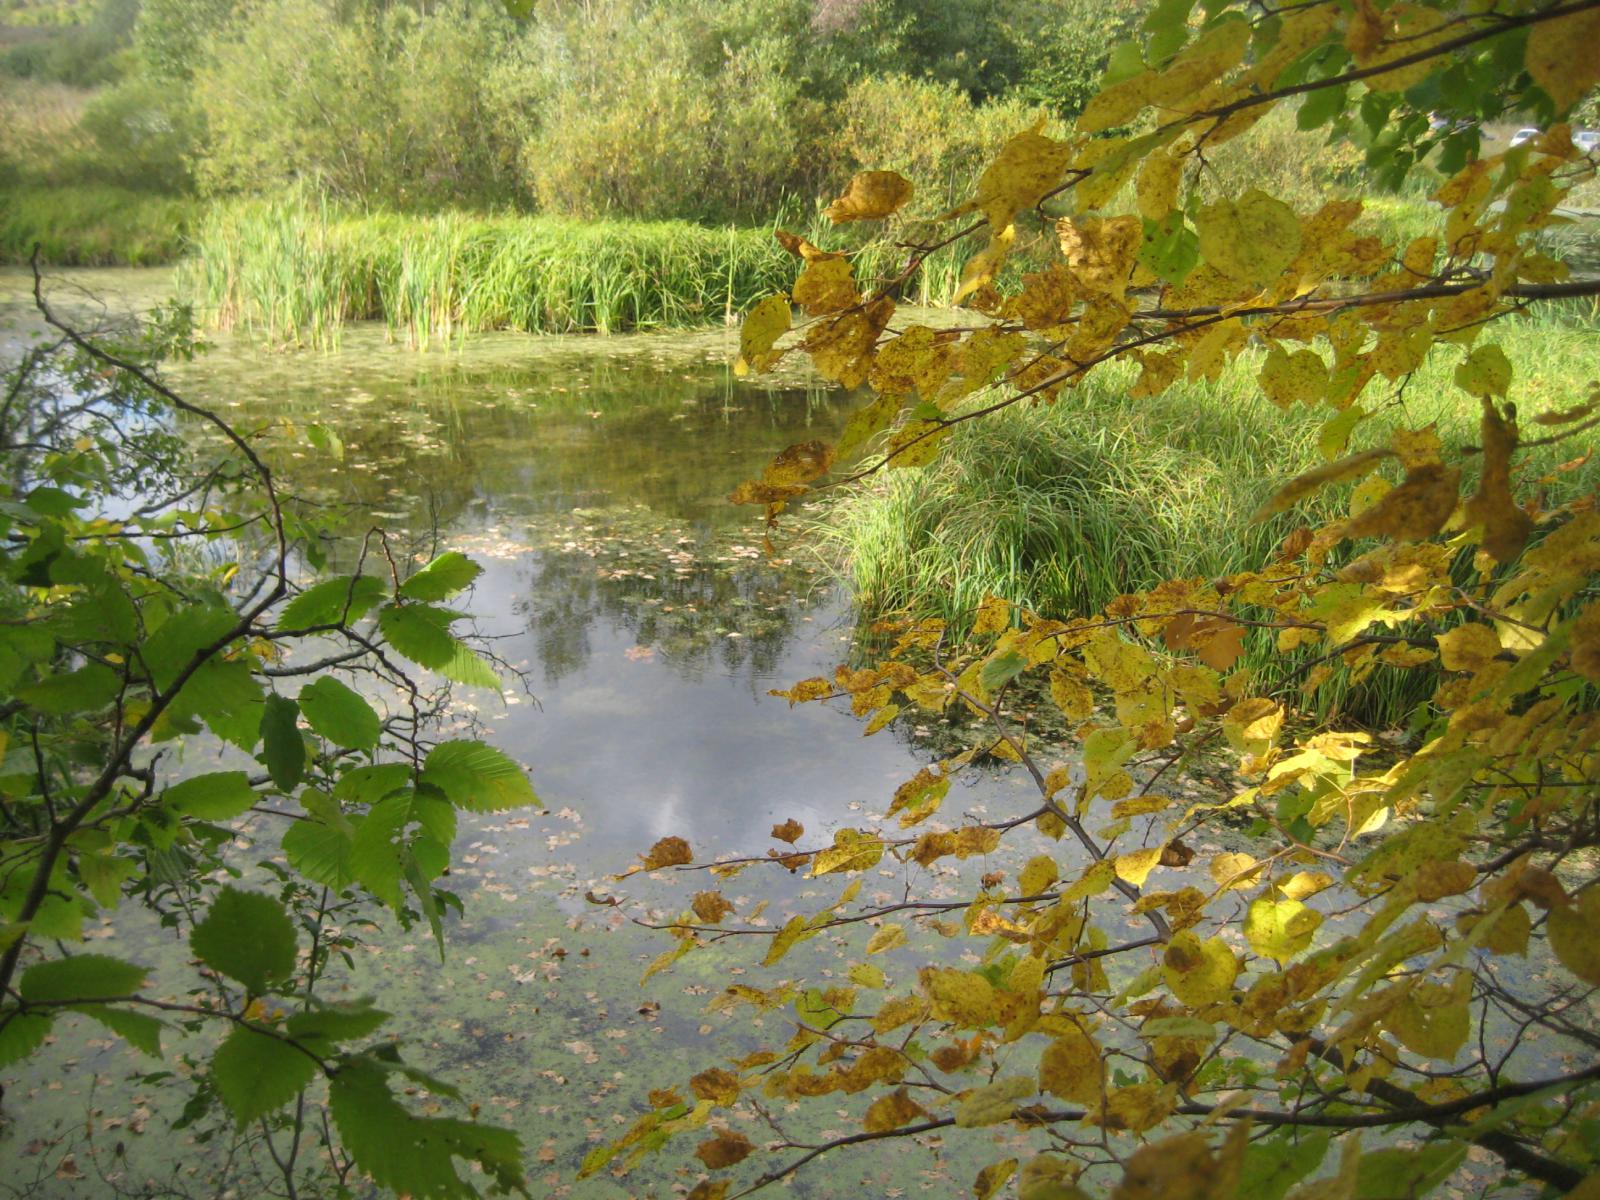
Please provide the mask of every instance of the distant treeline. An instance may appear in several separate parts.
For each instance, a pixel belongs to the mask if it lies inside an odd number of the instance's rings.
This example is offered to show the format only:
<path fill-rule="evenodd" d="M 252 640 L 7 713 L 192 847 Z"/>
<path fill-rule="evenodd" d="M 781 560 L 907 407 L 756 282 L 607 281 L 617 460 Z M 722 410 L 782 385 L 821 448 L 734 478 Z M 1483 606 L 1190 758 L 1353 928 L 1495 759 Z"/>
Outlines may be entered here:
<path fill-rule="evenodd" d="M 861 165 L 896 168 L 924 183 L 924 210 L 943 207 L 998 141 L 1039 114 L 1070 116 L 1086 98 L 1117 38 L 1135 24 L 1148 0 L 557 0 L 538 0 L 528 20 L 513 20 L 497 0 L 385 3 L 375 0 L 102 0 L 98 8 L 13 0 L 0 17 L 10 36 L 0 43 L 0 187 L 112 186 L 167 194 L 248 195 L 308 184 L 342 204 L 416 211 L 448 207 L 708 222 L 767 222 L 783 204 L 806 209 Z"/>

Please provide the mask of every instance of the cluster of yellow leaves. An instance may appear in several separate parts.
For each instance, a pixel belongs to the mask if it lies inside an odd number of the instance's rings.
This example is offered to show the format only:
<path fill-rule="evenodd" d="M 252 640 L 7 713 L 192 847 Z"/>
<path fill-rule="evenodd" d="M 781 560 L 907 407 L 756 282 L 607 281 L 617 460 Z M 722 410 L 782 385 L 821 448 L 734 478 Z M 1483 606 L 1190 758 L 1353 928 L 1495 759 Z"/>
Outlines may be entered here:
<path fill-rule="evenodd" d="M 1394 244 L 1364 231 L 1360 200 L 1332 200 L 1308 212 L 1253 187 L 1201 198 L 1192 189 L 1203 156 L 1265 115 L 1276 82 L 1323 47 L 1342 47 L 1372 93 L 1405 91 L 1441 70 L 1452 39 L 1481 19 L 1414 2 L 1289 5 L 1267 22 L 1230 12 L 1113 58 L 1111 75 L 1070 131 L 1036 125 L 1009 138 L 948 221 L 975 218 L 958 298 L 976 315 L 959 331 L 896 321 L 896 279 L 858 280 L 851 260 L 779 232 L 802 266 L 791 293 L 758 303 L 741 333 L 742 362 L 761 371 L 797 347 L 827 380 L 874 390 L 836 443 L 791 446 L 732 498 L 779 511 L 869 447 L 868 466 L 915 467 L 935 459 L 954 424 L 1020 399 L 1058 400 L 1096 364 L 1123 355 L 1140 366 L 1134 397 L 1217 376 L 1241 354 L 1256 355 L 1259 391 L 1274 405 L 1317 413 L 1322 462 L 1279 487 L 1255 516 L 1278 520 L 1324 488 L 1351 489 L 1343 519 L 1290 533 L 1270 563 L 1225 579 L 1173 579 L 1090 616 L 1050 619 L 991 596 L 976 611 L 970 644 L 951 646 L 938 622 L 907 623 L 883 658 L 773 692 L 793 702 L 846 702 L 871 735 L 908 714 L 973 717 L 992 726 L 983 743 L 917 771 L 889 799 L 887 829 L 840 828 L 829 846 L 774 855 L 788 866 L 858 876 L 835 904 L 790 918 L 769 941 L 765 964 L 848 918 L 864 872 L 993 854 L 1010 825 L 934 826 L 955 775 L 984 755 L 1027 764 L 1040 784 L 1034 829 L 1061 846 L 1027 858 L 1010 890 L 997 870 L 959 911 L 895 919 L 867 904 L 854 919 L 874 927 L 846 987 L 728 990 L 765 1013 L 793 1003 L 800 1022 L 783 1055 L 763 1058 L 765 1094 L 790 1100 L 877 1089 L 861 1128 L 880 1136 L 941 1116 L 961 1129 L 1041 1122 L 1049 1097 L 1075 1107 L 1047 1118 L 1140 1137 L 1166 1123 L 1201 1091 L 1200 1070 L 1235 1036 L 1277 1046 L 1282 1081 L 1319 1073 L 1325 1093 L 1402 1095 L 1417 1105 L 1460 1099 L 1467 1085 L 1448 1071 L 1475 1042 L 1478 962 L 1548 950 L 1561 983 L 1600 986 L 1600 886 L 1571 883 L 1535 858 L 1592 828 L 1600 785 L 1600 503 L 1593 496 L 1547 509 L 1518 473 L 1527 425 L 1558 435 L 1591 427 L 1600 394 L 1519 414 L 1517 369 L 1488 331 L 1533 289 L 1568 277 L 1532 236 L 1556 223 L 1566 190 L 1592 170 L 1559 123 L 1526 146 L 1469 162 L 1437 189 L 1438 233 Z M 1219 1149 L 1198 1132 L 1164 1139 L 1128 1156 L 1114 1199 L 1237 1195 L 1247 1138 L 1238 1124 Z M 1303 708 L 1337 669 L 1355 686 L 1380 673 L 1426 672 L 1435 691 L 1416 742 L 1308 725 Z M 1532 22 L 1521 65 L 1561 110 L 1600 83 L 1595 10 Z M 1445 446 L 1432 427 L 1370 430 L 1430 354 L 1454 365 L 1453 384 L 1480 416 L 1477 446 Z M 1014 1184 L 1023 1200 L 1079 1198 L 1075 1165 L 1042 1155 L 993 1163 L 973 1183 L 981 1198 Z M 1007 701 L 1032 684 L 1058 709 L 1078 753 L 1051 767 L 1006 719 Z M 1210 801 L 1178 801 L 1150 780 L 1203 745 L 1227 755 L 1238 786 Z M 913 189 L 893 172 L 859 175 L 827 211 L 834 222 L 892 218 Z M 1334 1174 L 1296 1197 L 1345 1196 L 1393 1162 L 1347 1138 Z M 1256 842 L 1193 862 L 1193 830 L 1221 813 L 1253 818 Z M 897 980 L 910 923 L 970 949 Z M 1263 692 L 1249 648 L 1303 661 L 1299 684 Z M 1060 253 L 1011 285 L 1001 272 L 1024 236 Z M 694 911 L 711 924 L 725 915 L 720 896 L 702 892 Z M 1135 212 L 1105 210 L 1131 184 Z M 848 1037 L 827 1036 L 846 1012 L 857 1022 Z M 734 1161 L 724 1133 L 706 1154 Z"/>

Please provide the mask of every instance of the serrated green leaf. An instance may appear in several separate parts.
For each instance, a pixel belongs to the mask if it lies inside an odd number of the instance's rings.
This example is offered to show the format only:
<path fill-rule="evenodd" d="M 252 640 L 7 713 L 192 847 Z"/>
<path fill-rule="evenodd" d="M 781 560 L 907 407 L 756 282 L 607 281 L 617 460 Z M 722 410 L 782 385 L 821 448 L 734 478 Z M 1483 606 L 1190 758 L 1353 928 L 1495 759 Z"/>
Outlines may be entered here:
<path fill-rule="evenodd" d="M 348 859 L 349 868 L 356 880 L 386 906 L 398 910 L 404 901 L 399 884 L 404 872 L 404 829 L 412 820 L 410 795 L 400 795 L 381 801 L 357 824 Z"/>
<path fill-rule="evenodd" d="M 1249 1197 L 1253 1200 L 1282 1200 L 1289 1189 L 1320 1166 L 1329 1147 L 1330 1139 L 1324 1132 L 1291 1138 L 1272 1138 L 1252 1146 L 1246 1151 L 1236 1195 Z"/>
<path fill-rule="evenodd" d="M 296 939 L 293 925 L 282 905 L 271 896 L 227 886 L 215 898 L 205 918 L 195 927 L 190 936 L 190 950 L 209 967 L 245 986 L 251 995 L 264 994 L 274 983 L 290 978 L 296 966 Z"/>
<path fill-rule="evenodd" d="M 161 1033 L 166 1027 L 165 1023 L 152 1015 L 107 1005 L 73 1006 L 71 1010 L 90 1017 L 124 1039 L 135 1048 L 152 1057 L 162 1058 Z"/>
<path fill-rule="evenodd" d="M 281 845 L 292 868 L 307 879 L 340 892 L 356 880 L 350 864 L 353 839 L 353 833 L 314 819 L 294 821 L 283 834 Z"/>
<path fill-rule="evenodd" d="M 47 961 L 31 967 L 22 974 L 19 990 L 24 1002 L 40 1003 L 88 999 L 120 998 L 131 995 L 139 989 L 148 973 L 146 968 L 105 955 L 84 954 Z"/>
<path fill-rule="evenodd" d="M 478 1195 L 474 1187 L 459 1175 L 452 1158 L 478 1163 L 498 1190 L 525 1191 L 521 1165 L 521 1139 L 511 1130 L 446 1118 L 417 1118 L 405 1110 L 392 1095 L 383 1069 L 368 1059 L 355 1059 L 344 1066 L 330 1083 L 329 1106 L 344 1149 L 379 1186 L 407 1193 L 420 1200 L 470 1200 Z"/>
<path fill-rule="evenodd" d="M 212 658 L 196 669 L 175 698 L 170 713 L 173 718 L 198 717 L 216 735 L 246 751 L 253 750 L 259 737 L 264 692 L 253 672 L 253 656 L 241 655 L 230 659 Z"/>
<path fill-rule="evenodd" d="M 428 602 L 444 600 L 470 586 L 482 572 L 481 566 L 463 554 L 451 550 L 440 555 L 402 584 L 398 593 L 408 599 Z"/>
<path fill-rule="evenodd" d="M 14 1006 L 0 1008 L 0 1068 L 4 1068 L 27 1057 L 42 1044 L 51 1031 L 53 1023 L 52 1017 L 31 1013 L 23 1014 Z"/>
<path fill-rule="evenodd" d="M 240 1127 L 287 1104 L 316 1077 L 317 1067 L 313 1057 L 282 1039 L 241 1026 L 234 1029 L 218 1048 L 211 1061 L 211 1080 Z"/>
<path fill-rule="evenodd" d="M 306 757 L 305 743 L 298 727 L 299 705 L 293 700 L 274 694 L 267 697 L 261 721 L 261 734 L 266 767 L 275 785 L 284 792 L 292 791 L 302 779 Z"/>
<path fill-rule="evenodd" d="M 368 749 L 376 745 L 381 734 L 381 722 L 377 713 L 361 695 L 331 676 L 323 676 L 301 690 L 298 699 L 300 707 L 312 729 L 338 746 L 354 749 Z"/>
<path fill-rule="evenodd" d="M 319 1049 L 367 1037 L 378 1030 L 389 1017 L 389 1013 L 372 1007 L 366 1003 L 346 1005 L 334 1005 L 328 1004 L 292 1015 L 287 1021 L 285 1028 L 292 1036 Z"/>
<path fill-rule="evenodd" d="M 353 576 L 345 575 L 322 581 L 304 590 L 286 605 L 278 620 L 278 629 L 297 629 L 355 622 L 388 597 L 388 587 L 376 576 Z"/>
<path fill-rule="evenodd" d="M 396 762 L 357 767 L 345 772 L 334 786 L 334 796 L 348 803 L 372 805 L 410 784 L 412 771 L 409 765 Z"/>
<path fill-rule="evenodd" d="M 529 805 L 543 807 L 521 767 L 500 751 L 476 741 L 451 741 L 435 746 L 425 760 L 421 781 L 438 788 L 456 807 L 476 812 L 496 812 Z"/>
<path fill-rule="evenodd" d="M 122 678 L 112 669 L 98 663 L 90 663 L 76 671 L 51 676 L 17 690 L 18 698 L 43 712 L 63 715 L 71 713 L 97 711 L 113 701 L 121 688 Z"/>
<path fill-rule="evenodd" d="M 196 654 L 214 645 L 238 627 L 239 616 L 219 598 L 178 608 L 139 647 L 139 655 L 159 688 L 168 688 L 193 661 Z"/>
<path fill-rule="evenodd" d="M 251 786 L 248 775 L 242 770 L 210 773 L 194 777 L 169 787 L 164 794 L 164 802 L 172 810 L 209 821 L 227 821 L 249 810 L 256 802 L 257 794 Z"/>
<path fill-rule="evenodd" d="M 416 603 L 384 605 L 379 614 L 379 626 L 385 638 L 398 654 L 419 665 L 432 670 L 440 670 L 452 661 L 460 643 L 448 632 L 450 624 L 462 616 L 454 611 Z"/>

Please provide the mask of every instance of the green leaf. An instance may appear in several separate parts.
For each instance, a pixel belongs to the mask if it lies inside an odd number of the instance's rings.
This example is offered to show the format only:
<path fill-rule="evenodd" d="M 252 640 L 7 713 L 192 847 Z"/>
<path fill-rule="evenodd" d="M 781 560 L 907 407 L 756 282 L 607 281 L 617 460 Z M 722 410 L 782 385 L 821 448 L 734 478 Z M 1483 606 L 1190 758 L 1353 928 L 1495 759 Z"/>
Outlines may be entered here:
<path fill-rule="evenodd" d="M 328 579 L 316 584 L 303 591 L 286 605 L 278 620 L 278 629 L 297 629 L 342 623 L 349 624 L 358 620 L 388 596 L 388 587 L 376 576 L 347 576 Z"/>
<path fill-rule="evenodd" d="M 288 1103 L 316 1077 L 317 1065 L 311 1056 L 282 1039 L 240 1026 L 235 1028 L 218 1048 L 211 1061 L 211 1080 L 240 1127 Z"/>
<path fill-rule="evenodd" d="M 1027 659 L 1021 654 L 1011 651 L 986 661 L 979 673 L 980 684 L 990 692 L 995 692 L 1025 671 L 1028 665 Z"/>
<path fill-rule="evenodd" d="M 303 775 L 306 756 L 305 742 L 298 728 L 299 707 L 295 701 L 272 693 L 267 697 L 261 721 L 263 752 L 268 772 L 276 786 L 286 793 L 298 785 Z"/>
<path fill-rule="evenodd" d="M 209 967 L 243 985 L 252 996 L 266 992 L 272 984 L 292 976 L 296 963 L 295 929 L 282 905 L 271 896 L 227 886 L 222 889 L 203 920 L 191 931 L 190 950 Z"/>
<path fill-rule="evenodd" d="M 409 765 L 396 762 L 356 767 L 344 773 L 335 785 L 334 794 L 338 799 L 350 803 L 372 805 L 410 784 L 412 771 Z"/>
<path fill-rule="evenodd" d="M 529 805 L 543 807 L 520 766 L 498 750 L 476 741 L 451 741 L 435 746 L 425 760 L 421 781 L 438 788 L 457 807 L 476 812 L 496 812 Z"/>
<path fill-rule="evenodd" d="M 52 676 L 18 690 L 17 697 L 44 712 L 55 714 L 97 711 L 113 701 L 120 690 L 122 681 L 117 672 L 99 663 L 90 663 L 76 671 Z"/>
<path fill-rule="evenodd" d="M 384 636 L 397 653 L 415 663 L 431 670 L 440 670 L 452 660 L 460 643 L 447 630 L 462 614 L 424 604 L 388 604 L 379 611 L 379 626 Z"/>
<path fill-rule="evenodd" d="M 513 1131 L 455 1119 L 414 1117 L 399 1104 L 390 1091 L 383 1068 L 369 1059 L 356 1059 L 346 1063 L 330 1083 L 328 1104 L 344 1148 L 378 1186 L 406 1193 L 420 1200 L 474 1200 L 477 1190 L 457 1173 L 453 1157 L 480 1164 L 496 1190 L 525 1192 L 520 1139 Z"/>
<path fill-rule="evenodd" d="M 100 853 L 81 853 L 78 858 L 78 874 L 98 905 L 107 908 L 113 907 L 120 901 L 122 884 L 138 873 L 138 864 L 132 859 Z"/>
<path fill-rule="evenodd" d="M 403 898 L 399 884 L 403 874 L 404 829 L 412 819 L 410 795 L 401 795 L 381 801 L 357 824 L 348 859 L 349 868 L 355 879 L 385 905 L 396 911 L 402 906 Z"/>
<path fill-rule="evenodd" d="M 0 1068 L 4 1068 L 27 1057 L 41 1045 L 50 1032 L 53 1025 L 53 1019 L 48 1016 L 31 1013 L 21 1014 L 15 1006 L 0 1008 Z"/>
<path fill-rule="evenodd" d="M 286 1023 L 286 1029 L 294 1037 L 320 1050 L 335 1044 L 368 1037 L 382 1026 L 390 1014 L 363 1002 L 358 1004 L 344 1005 L 323 1004 L 319 1007 L 292 1015 Z"/>
<path fill-rule="evenodd" d="M 1420 1200 L 1452 1174 L 1465 1156 L 1468 1145 L 1460 1141 L 1404 1150 L 1381 1150 L 1364 1153 L 1359 1163 L 1355 1193 L 1356 1200 L 1391 1200 L 1400 1196 L 1408 1200 Z"/>
<path fill-rule="evenodd" d="M 445 962 L 445 946 L 440 915 L 429 881 L 414 855 L 407 855 L 404 864 L 405 876 L 418 900 L 435 939 L 441 963 Z"/>
<path fill-rule="evenodd" d="M 298 698 L 300 708 L 312 729 L 338 746 L 356 749 L 368 749 L 376 745 L 381 734 L 381 724 L 379 716 L 361 695 L 331 676 L 324 676 L 303 689 Z"/>
<path fill-rule="evenodd" d="M 444 600 L 471 585 L 482 572 L 481 566 L 461 553 L 452 551 L 440 555 L 401 585 L 398 594 L 411 600 L 428 601 Z"/>
<path fill-rule="evenodd" d="M 177 811 L 208 821 L 227 821 L 249 810 L 256 802 L 257 794 L 251 786 L 248 775 L 242 771 L 208 773 L 185 780 L 167 789 L 164 795 L 165 804 Z"/>
<path fill-rule="evenodd" d="M 231 631 L 238 627 L 239 616 L 218 598 L 208 602 L 185 606 L 174 611 L 140 647 L 139 654 L 159 688 L 167 689 L 193 660 L 198 652 L 214 646 Z"/>
<path fill-rule="evenodd" d="M 37 1003 L 125 997 L 138 991 L 148 973 L 146 968 L 104 955 L 82 954 L 37 964 L 22 974 L 19 991 L 24 1001 Z"/>
<path fill-rule="evenodd" d="M 1319 1167 L 1326 1155 L 1330 1142 L 1329 1134 L 1318 1133 L 1292 1138 L 1274 1137 L 1253 1145 L 1247 1150 L 1242 1166 L 1237 1195 L 1249 1197 L 1253 1200 L 1282 1200 L 1289 1189 Z"/>
<path fill-rule="evenodd" d="M 242 655 L 231 659 L 212 658 L 196 669 L 175 698 L 171 713 L 174 719 L 190 716 L 199 718 L 219 737 L 246 751 L 253 750 L 259 737 L 264 692 L 253 672 L 255 664 L 252 656 Z"/>
<path fill-rule="evenodd" d="M 162 1058 L 161 1034 L 166 1024 L 154 1016 L 108 1005 L 74 1005 L 71 1010 L 88 1016 L 120 1036 L 135 1048 L 152 1057 Z"/>
<path fill-rule="evenodd" d="M 293 822 L 282 836 L 281 845 L 292 868 L 307 879 L 340 892 L 356 879 L 351 866 L 352 833 L 321 821 L 308 819 Z"/>

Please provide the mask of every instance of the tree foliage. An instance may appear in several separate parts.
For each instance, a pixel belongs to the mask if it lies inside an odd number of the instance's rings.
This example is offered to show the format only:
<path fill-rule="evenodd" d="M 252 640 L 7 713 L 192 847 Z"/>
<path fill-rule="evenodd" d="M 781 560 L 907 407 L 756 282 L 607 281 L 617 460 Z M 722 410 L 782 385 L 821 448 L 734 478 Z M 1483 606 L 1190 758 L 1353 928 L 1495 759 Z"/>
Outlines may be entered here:
<path fill-rule="evenodd" d="M 705 946 L 755 941 L 772 977 L 735 983 L 715 1005 L 752 1014 L 759 1049 L 709 1065 L 585 1165 L 612 1170 L 682 1134 L 700 1139 L 698 1200 L 744 1195 L 862 1143 L 936 1134 L 994 1158 L 997 1133 L 1018 1150 L 981 1169 L 973 1194 L 1044 1197 L 1421 1196 L 1450 1176 L 1472 1147 L 1499 1158 L 1507 1177 L 1589 1195 L 1600 1147 L 1600 1076 L 1589 1012 L 1600 980 L 1600 707 L 1600 514 L 1593 494 L 1550 507 L 1518 456 L 1555 441 L 1585 453 L 1600 422 L 1600 391 L 1519 409 L 1524 371 L 1495 340 L 1496 325 L 1532 307 L 1600 293 L 1536 246 L 1574 185 L 1595 175 L 1562 119 L 1600 83 L 1600 3 L 1523 0 L 1484 6 L 1362 0 L 1271 6 L 1170 0 L 1119 49 L 1073 127 L 1057 136 L 1041 123 L 1008 139 L 935 237 L 898 223 L 917 182 L 879 172 L 857 177 L 830 210 L 833 222 L 883 221 L 908 258 L 890 279 L 857 278 L 853 258 L 779 232 L 798 260 L 793 291 L 758 303 L 741 330 L 742 365 L 758 372 L 797 352 L 838 385 L 871 389 L 840 442 L 791 445 L 732 497 L 778 516 L 814 489 L 931 461 L 955 426 L 1019 404 L 1072 406 L 1077 382 L 1113 359 L 1139 363 L 1138 397 L 1248 361 L 1271 402 L 1320 412 L 1323 465 L 1283 483 L 1255 518 L 1279 517 L 1326 488 L 1345 498 L 1340 520 L 1294 528 L 1260 568 L 1219 579 L 1175 579 L 1073 619 L 1050 620 L 991 596 L 960 645 L 935 621 L 885 622 L 883 653 L 776 693 L 795 703 L 845 702 L 873 734 L 893 721 L 959 715 L 979 731 L 971 746 L 924 767 L 893 794 L 882 827 L 841 828 L 822 846 L 789 821 L 767 856 L 697 865 L 679 838 L 658 844 L 642 864 L 725 880 L 760 869 L 844 876 L 843 894 L 776 927 L 738 917 L 716 889 L 664 924 L 674 941 L 646 977 Z M 1424 159 L 1441 171 L 1435 232 L 1395 245 L 1365 231 L 1357 199 L 1298 209 L 1279 195 L 1209 177 L 1211 154 L 1289 105 L 1304 136 L 1353 138 L 1372 177 L 1404 182 Z M 1434 693 L 1412 729 L 1389 735 L 1310 721 L 1306 699 L 1335 671 L 1424 673 Z M 896 297 L 934 248 L 972 241 L 961 290 L 970 316 L 954 329 L 923 325 L 897 311 Z M 1406 421 L 1407 380 L 1430 355 L 1454 362 L 1454 386 L 1480 419 L 1475 445 L 1451 445 Z M 951 817 L 951 780 L 985 758 L 1013 762 L 1034 784 L 1032 804 L 985 819 Z M 795 977 L 791 950 L 821 935 L 850 947 L 849 980 Z M 1517 110 L 1546 130 L 1526 145 L 1482 157 L 1477 119 Z M 1074 734 L 1071 753 L 1036 740 L 1016 713 L 1026 695 L 1047 696 Z M 1185 794 L 1184 771 L 1205 754 L 1226 755 L 1243 786 L 1209 800 Z M 956 899 L 918 894 L 939 867 L 976 858 L 1006 863 Z M 1248 638 L 1300 657 L 1290 685 L 1265 691 L 1243 656 Z M 815 1106 L 855 1127 L 817 1138 L 790 1130 L 788 1112 Z M 1021 244 L 1055 244 L 1054 262 L 1014 280 L 1001 269 Z M 1190 844 L 1232 822 L 1248 847 L 1197 858 Z M 862 897 L 863 877 L 887 868 L 907 881 L 903 899 Z M 724 1124 L 736 1109 L 762 1118 L 758 1142 Z M 1029 857 L 987 858 L 1034 834 L 1045 848 Z M 921 961 L 907 946 L 932 932 L 951 945 Z"/>
<path fill-rule="evenodd" d="M 0 416 L 0 612 L 0 863 L 0 1067 L 28 1057 L 60 1024 L 90 1019 L 156 1059 L 172 1035 L 209 1030 L 219 1039 L 195 1085 L 191 1124 L 215 1105 L 248 1137 L 263 1139 L 293 1196 L 297 1173 L 321 1169 L 300 1147 L 317 1136 L 341 1186 L 362 1176 L 418 1197 L 475 1196 L 461 1164 L 478 1167 L 498 1190 L 522 1190 L 521 1152 L 516 1134 L 465 1118 L 414 1114 L 401 1093 L 425 1089 L 440 1101 L 461 1099 L 452 1087 L 409 1066 L 371 1001 L 325 1001 L 317 987 L 357 945 L 358 931 L 381 905 L 404 925 L 426 920 L 443 954 L 442 910 L 459 902 L 435 884 L 447 867 L 458 811 L 494 812 L 538 802 L 521 767 L 476 740 L 435 741 L 429 729 L 448 693 L 436 679 L 497 687 L 497 671 L 459 635 L 457 602 L 479 571 L 465 556 L 447 552 L 411 572 L 402 549 L 374 530 L 346 573 L 325 574 L 321 535 L 277 482 L 250 436 L 172 392 L 152 369 L 155 353 L 188 345 L 180 316 L 144 339 L 87 336 L 58 321 L 39 299 L 51 330 L 6 377 Z M 84 949 L 86 922 L 127 900 L 143 903 L 183 936 L 200 975 L 148 983 L 146 966 Z M 249 812 L 276 825 L 286 865 L 264 862 L 269 891 L 228 852 L 229 823 Z M 223 769 L 176 768 L 174 750 L 186 739 L 204 739 Z M 342 453 L 332 433 L 317 425 L 305 432 L 311 448 Z M 313 1136 L 312 1110 L 324 1105 L 332 1118 Z"/>

